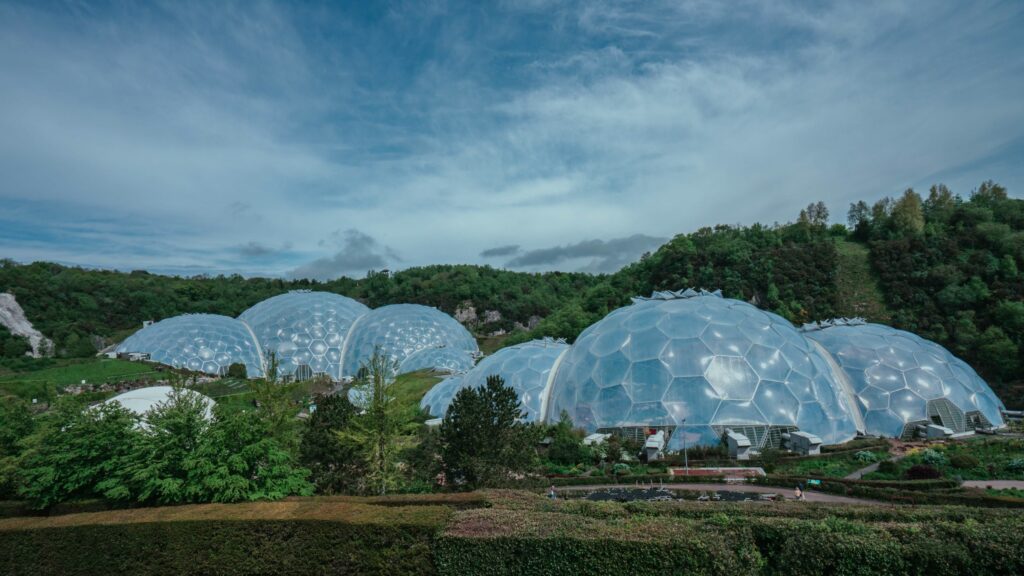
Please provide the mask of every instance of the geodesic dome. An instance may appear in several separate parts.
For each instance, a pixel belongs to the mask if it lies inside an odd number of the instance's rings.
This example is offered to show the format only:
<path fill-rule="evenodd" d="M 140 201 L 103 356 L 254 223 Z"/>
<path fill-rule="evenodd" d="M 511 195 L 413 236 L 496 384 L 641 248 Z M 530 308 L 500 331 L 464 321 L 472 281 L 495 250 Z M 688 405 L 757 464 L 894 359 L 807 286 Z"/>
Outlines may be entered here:
<path fill-rule="evenodd" d="M 128 391 L 107 399 L 104 403 L 116 402 L 128 410 L 139 416 L 143 417 L 155 407 L 166 402 L 174 387 L 169 386 L 153 386 Z M 212 409 L 215 404 L 213 400 L 192 390 L 191 393 L 200 396 L 206 406 L 205 416 L 208 420 L 212 418 Z"/>
<path fill-rule="evenodd" d="M 293 291 L 261 301 L 241 314 L 238 318 L 251 328 L 265 354 L 269 351 L 274 353 L 279 363 L 278 370 L 280 376 L 294 376 L 299 379 L 305 379 L 317 374 L 325 374 L 336 380 L 340 380 L 342 373 L 342 350 L 350 328 L 357 318 L 371 310 L 364 305 L 348 297 L 326 292 Z"/>
<path fill-rule="evenodd" d="M 463 388 L 462 381 L 464 374 L 455 374 L 438 383 L 433 386 L 423 397 L 420 402 L 420 408 L 429 414 L 434 417 L 440 418 L 444 417 L 446 411 L 456 393 Z"/>
<path fill-rule="evenodd" d="M 722 298 L 718 293 L 688 291 L 655 293 L 651 298 L 636 298 L 632 305 L 616 310 L 584 331 L 561 361 L 551 389 L 545 420 L 554 422 L 565 409 L 576 425 L 592 431 L 616 429 L 638 431 L 638 437 L 653 429 L 663 429 L 670 435 L 668 448 L 677 449 L 695 444 L 716 445 L 727 427 L 747 435 L 755 449 L 781 445 L 781 433 L 797 429 L 816 435 L 826 444 L 838 444 L 856 436 L 856 421 L 823 355 L 785 319 L 741 301 Z"/>
<path fill-rule="evenodd" d="M 484 358 L 471 370 L 463 376 L 460 388 L 485 386 L 488 376 L 497 375 L 502 377 L 506 386 L 511 387 L 519 397 L 521 410 L 525 413 L 524 422 L 534 422 L 542 420 L 551 378 L 559 358 L 571 347 L 563 341 L 543 339 L 503 348 Z"/>
<path fill-rule="evenodd" d="M 475 360 L 472 354 L 462 349 L 445 347 L 437 347 L 433 348 L 425 348 L 410 355 L 402 362 L 398 369 L 398 373 L 405 373 L 428 369 L 439 372 L 452 373 L 469 371 L 473 366 Z"/>
<path fill-rule="evenodd" d="M 143 328 L 122 342 L 115 350 L 119 353 L 146 353 L 152 361 L 179 368 L 219 375 L 225 374 L 232 363 L 244 364 L 249 378 L 263 377 L 263 357 L 256 339 L 245 323 L 226 316 L 207 314 L 187 314 L 169 318 Z"/>
<path fill-rule="evenodd" d="M 399 365 L 399 373 L 403 372 L 402 363 L 415 352 L 429 348 L 449 348 L 473 354 L 479 353 L 476 341 L 468 331 L 452 317 L 434 308 L 413 304 L 394 304 L 375 309 L 360 317 L 351 328 L 343 357 L 343 376 L 355 376 L 363 364 L 373 356 L 375 348 L 379 347 L 382 353 Z"/>
<path fill-rule="evenodd" d="M 805 326 L 804 334 L 828 351 L 848 378 L 855 392 L 868 434 L 895 437 L 912 436 L 917 424 L 938 423 L 957 432 L 964 432 L 978 427 L 1003 426 L 1002 404 L 989 387 L 970 366 L 939 345 L 909 332 L 878 324 L 869 324 L 856 320 L 839 320 Z"/>

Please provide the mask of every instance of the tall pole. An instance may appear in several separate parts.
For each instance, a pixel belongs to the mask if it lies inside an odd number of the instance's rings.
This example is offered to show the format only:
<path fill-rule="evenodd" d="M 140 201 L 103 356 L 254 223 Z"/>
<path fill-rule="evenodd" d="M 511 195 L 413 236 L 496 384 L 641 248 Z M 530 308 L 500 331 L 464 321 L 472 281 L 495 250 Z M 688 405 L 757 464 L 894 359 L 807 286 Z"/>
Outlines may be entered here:
<path fill-rule="evenodd" d="M 686 419 L 684 417 L 681 422 L 682 428 L 682 444 L 684 455 L 684 461 L 685 473 L 687 477 L 689 476 L 688 459 L 688 455 L 686 447 L 685 424 Z"/>

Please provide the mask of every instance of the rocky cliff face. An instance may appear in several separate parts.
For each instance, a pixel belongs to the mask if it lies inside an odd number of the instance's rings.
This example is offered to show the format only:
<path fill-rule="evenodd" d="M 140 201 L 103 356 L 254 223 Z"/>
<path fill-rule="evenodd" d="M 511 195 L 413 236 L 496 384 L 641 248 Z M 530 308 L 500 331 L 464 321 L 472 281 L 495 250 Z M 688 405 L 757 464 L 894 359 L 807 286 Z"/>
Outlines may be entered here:
<path fill-rule="evenodd" d="M 5 293 L 0 293 L 0 324 L 7 328 L 12 334 L 26 338 L 30 343 L 33 357 L 39 357 L 52 355 L 53 349 L 53 343 L 35 328 L 29 320 L 13 294 Z"/>

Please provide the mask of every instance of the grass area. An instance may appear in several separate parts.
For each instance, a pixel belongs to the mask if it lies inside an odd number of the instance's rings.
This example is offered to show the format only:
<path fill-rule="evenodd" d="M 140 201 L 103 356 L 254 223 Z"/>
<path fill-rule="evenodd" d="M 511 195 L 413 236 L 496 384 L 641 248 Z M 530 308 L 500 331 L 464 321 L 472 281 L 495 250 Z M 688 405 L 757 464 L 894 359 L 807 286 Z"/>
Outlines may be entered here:
<path fill-rule="evenodd" d="M 1013 438 L 989 437 L 975 437 L 943 444 L 933 444 L 927 448 L 914 450 L 901 460 L 885 469 L 865 476 L 866 480 L 891 480 L 904 478 L 911 467 L 917 465 L 927 465 L 937 469 L 946 478 L 959 478 L 965 480 L 1024 480 L 1024 440 Z"/>
<path fill-rule="evenodd" d="M 148 376 L 156 376 L 160 374 L 152 365 L 109 358 L 80 359 L 58 360 L 58 365 L 34 371 L 6 375 L 0 378 L 0 383 L 13 382 L 46 382 L 60 386 L 78 384 L 84 380 L 90 384 L 114 382 Z"/>
<path fill-rule="evenodd" d="M 854 317 L 862 317 L 871 321 L 884 322 L 892 316 L 885 305 L 884 298 L 870 267 L 868 247 L 860 243 L 841 240 L 837 240 L 836 245 L 838 254 L 837 287 L 837 311 L 841 316 Z"/>
<path fill-rule="evenodd" d="M 803 458 L 796 460 L 783 460 L 774 466 L 773 473 L 791 476 L 810 476 L 836 478 L 842 478 L 875 462 L 883 460 L 890 456 L 887 448 L 877 448 L 871 450 L 839 453 L 814 457 Z M 869 453 L 870 457 L 863 456 L 864 453 Z"/>
<path fill-rule="evenodd" d="M 89 384 L 99 384 L 141 380 L 155 380 L 167 374 L 156 370 L 152 365 L 107 358 L 56 360 L 40 364 L 41 368 L 0 376 L 0 393 L 16 396 L 26 400 L 49 398 L 55 397 L 57 390 L 65 386 L 80 384 L 83 380 Z"/>
<path fill-rule="evenodd" d="M 397 402 L 402 406 L 414 410 L 418 410 L 420 401 L 423 397 L 434 385 L 442 380 L 441 376 L 429 370 L 398 375 L 393 385 L 393 389 Z"/>
<path fill-rule="evenodd" d="M 503 347 L 505 341 L 509 335 L 477 337 L 477 340 L 479 349 L 486 355 L 492 354 Z"/>

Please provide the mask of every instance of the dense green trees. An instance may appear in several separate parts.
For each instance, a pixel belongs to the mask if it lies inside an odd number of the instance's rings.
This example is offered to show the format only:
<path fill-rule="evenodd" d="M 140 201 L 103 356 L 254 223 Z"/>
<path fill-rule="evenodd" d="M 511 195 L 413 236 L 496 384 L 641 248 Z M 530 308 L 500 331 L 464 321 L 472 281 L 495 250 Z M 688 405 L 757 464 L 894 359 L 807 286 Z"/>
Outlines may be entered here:
<path fill-rule="evenodd" d="M 105 497 L 116 500 L 123 499 L 127 496 L 121 473 L 128 466 L 138 440 L 137 426 L 139 418 L 118 404 L 103 404 L 90 408 L 84 408 L 72 398 L 64 397 L 47 416 L 38 433 L 25 440 L 27 448 L 19 464 L 19 481 L 18 494 L 42 509 L 72 498 Z"/>
<path fill-rule="evenodd" d="M 512 475 L 526 472 L 537 459 L 533 446 L 539 438 L 539 428 L 525 424 L 518 419 L 523 417 L 515 391 L 505 385 L 501 376 L 488 376 L 485 386 L 478 388 L 463 388 L 455 396 L 440 426 L 440 453 L 449 481 L 475 487 L 491 485 L 505 481 Z"/>
<path fill-rule="evenodd" d="M 388 271 L 371 272 L 362 281 L 343 278 L 327 282 L 253 278 L 247 279 L 237 275 L 230 276 L 181 278 L 162 276 L 140 271 L 129 273 L 72 268 L 50 263 L 20 265 L 8 260 L 0 260 L 0 291 L 13 293 L 36 327 L 54 341 L 58 355 L 82 356 L 94 353 L 93 337 L 100 337 L 107 342 L 121 338 L 140 328 L 143 320 L 157 320 L 188 312 L 212 313 L 235 316 L 259 301 L 290 290 L 311 289 L 340 293 L 360 300 L 373 307 L 406 302 L 435 306 L 451 314 L 463 303 L 469 300 L 480 314 L 485 310 L 497 310 L 503 320 L 480 326 L 481 330 L 511 329 L 516 321 L 525 325 L 533 317 L 545 317 L 577 293 L 596 283 L 597 278 L 588 274 L 555 272 L 540 274 L 505 271 L 485 266 L 450 265 L 413 268 L 392 273 Z M 0 344 L 7 342 L 0 331 Z"/>
<path fill-rule="evenodd" d="M 862 237 L 869 242 L 873 267 L 877 273 L 895 325 L 939 342 L 970 363 L 989 381 L 1008 405 L 1020 407 L 1024 404 L 1020 390 L 1024 345 L 1024 277 L 1019 273 L 1024 261 L 1024 201 L 1009 198 L 1005 188 L 986 181 L 966 201 L 941 185 L 933 187 L 924 201 L 912 190 L 907 190 L 899 200 L 882 199 L 858 225 Z"/>
<path fill-rule="evenodd" d="M 116 403 L 85 407 L 70 397 L 63 398 L 54 409 L 39 418 L 34 433 L 21 415 L 10 419 L 19 429 L 15 448 L 4 459 L 4 478 L 15 486 L 18 495 L 41 509 L 61 502 L 81 498 L 100 498 L 116 502 L 168 504 L 187 502 L 226 502 L 311 494 L 314 488 L 306 479 L 310 472 L 296 465 L 294 454 L 273 436 L 270 421 L 257 410 L 226 412 L 216 408 L 212 420 L 208 420 L 206 401 L 196 393 L 177 387 L 167 400 L 141 419 Z"/>

